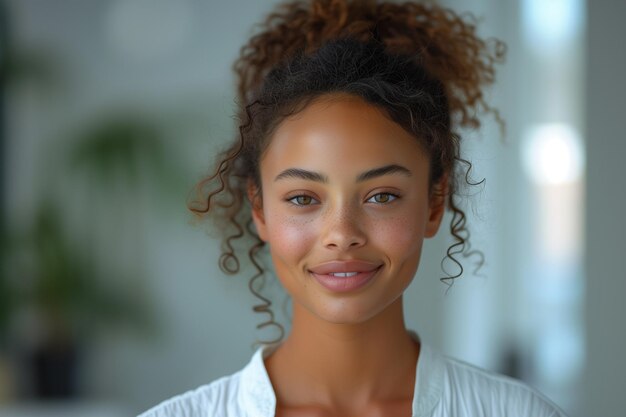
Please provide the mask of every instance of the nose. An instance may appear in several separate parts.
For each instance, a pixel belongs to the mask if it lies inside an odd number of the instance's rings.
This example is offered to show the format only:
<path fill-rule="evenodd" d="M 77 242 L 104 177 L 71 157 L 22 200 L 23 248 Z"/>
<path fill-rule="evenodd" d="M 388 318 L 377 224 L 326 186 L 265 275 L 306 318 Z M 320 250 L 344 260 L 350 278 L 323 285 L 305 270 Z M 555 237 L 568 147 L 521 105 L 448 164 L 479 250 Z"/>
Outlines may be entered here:
<path fill-rule="evenodd" d="M 363 246 L 367 241 L 366 234 L 364 230 L 362 218 L 356 210 L 345 207 L 328 213 L 322 237 L 322 243 L 326 248 L 338 251 L 343 251 Z"/>

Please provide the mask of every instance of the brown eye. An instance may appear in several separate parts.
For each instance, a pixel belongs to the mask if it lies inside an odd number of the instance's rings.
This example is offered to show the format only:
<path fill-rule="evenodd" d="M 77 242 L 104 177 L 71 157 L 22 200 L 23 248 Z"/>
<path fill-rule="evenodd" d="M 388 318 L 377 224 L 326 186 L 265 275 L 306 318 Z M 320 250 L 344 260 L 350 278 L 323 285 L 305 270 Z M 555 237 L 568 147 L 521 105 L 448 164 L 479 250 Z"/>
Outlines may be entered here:
<path fill-rule="evenodd" d="M 369 199 L 366 201 L 381 204 L 389 203 L 389 202 L 393 201 L 399 197 L 395 195 L 390 193 L 378 193 L 373 196 Z"/>
<path fill-rule="evenodd" d="M 310 196 L 306 195 L 299 195 L 288 199 L 287 201 L 288 201 L 297 206 L 307 206 L 315 203 L 315 199 Z"/>

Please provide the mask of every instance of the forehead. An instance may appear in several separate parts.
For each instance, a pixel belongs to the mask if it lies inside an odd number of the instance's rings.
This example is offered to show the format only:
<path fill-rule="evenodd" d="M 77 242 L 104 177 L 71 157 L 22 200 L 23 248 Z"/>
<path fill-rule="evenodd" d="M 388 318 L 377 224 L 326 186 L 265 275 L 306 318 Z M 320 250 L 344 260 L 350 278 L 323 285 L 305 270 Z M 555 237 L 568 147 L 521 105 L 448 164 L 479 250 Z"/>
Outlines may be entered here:
<path fill-rule="evenodd" d="M 340 168 L 344 170 L 364 170 L 387 164 L 398 164 L 410 167 L 418 173 L 428 169 L 428 159 L 418 139 L 389 118 L 382 110 L 358 97 L 345 94 L 336 94 L 318 98 L 297 114 L 286 119 L 278 125 L 261 160 L 261 169 L 267 171 L 282 169 L 287 165 L 316 170 L 335 171 Z"/>

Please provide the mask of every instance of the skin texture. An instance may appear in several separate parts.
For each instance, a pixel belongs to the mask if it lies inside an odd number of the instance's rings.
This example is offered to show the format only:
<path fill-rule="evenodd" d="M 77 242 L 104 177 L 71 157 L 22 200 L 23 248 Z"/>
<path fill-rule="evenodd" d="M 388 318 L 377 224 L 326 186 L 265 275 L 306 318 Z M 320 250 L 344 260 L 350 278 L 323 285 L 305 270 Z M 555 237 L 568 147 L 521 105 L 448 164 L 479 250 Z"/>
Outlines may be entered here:
<path fill-rule="evenodd" d="M 342 94 L 320 97 L 298 114 L 281 122 L 260 160 L 262 199 L 254 199 L 255 189 L 250 190 L 253 206 L 253 217 L 259 235 L 268 245 L 277 277 L 291 296 L 293 303 L 292 331 L 281 345 L 265 362 L 277 397 L 277 416 L 347 416 L 410 415 L 419 345 L 407 334 L 403 319 L 402 294 L 412 280 L 419 264 L 423 239 L 436 235 L 444 210 L 444 198 L 429 196 L 429 161 L 418 140 L 385 116 L 384 112 L 356 97 Z M 377 267 L 373 277 L 358 289 L 341 292 L 326 289 L 314 277 L 311 270 L 327 261 L 363 260 Z M 362 173 L 395 165 L 396 170 L 362 180 Z M 290 169 L 304 170 L 316 175 L 289 175 Z M 435 186 L 445 187 L 445 181 Z"/>

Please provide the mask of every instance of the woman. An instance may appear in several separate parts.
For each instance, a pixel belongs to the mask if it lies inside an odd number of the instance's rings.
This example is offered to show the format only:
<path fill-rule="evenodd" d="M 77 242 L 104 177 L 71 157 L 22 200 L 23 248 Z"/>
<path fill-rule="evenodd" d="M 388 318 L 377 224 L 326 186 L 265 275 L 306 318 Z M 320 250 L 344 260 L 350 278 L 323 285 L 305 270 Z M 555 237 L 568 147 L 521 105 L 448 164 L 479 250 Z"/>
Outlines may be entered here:
<path fill-rule="evenodd" d="M 293 301 L 292 328 L 284 340 L 262 347 L 243 370 L 165 402 L 142 415 L 146 417 L 183 416 L 561 416 L 562 412 L 545 397 L 521 383 L 442 356 L 405 328 L 401 296 L 418 269 L 423 239 L 436 235 L 446 206 L 453 214 L 450 230 L 456 241 L 446 255 L 460 266 L 454 255 L 468 254 L 465 214 L 458 206 L 458 187 L 467 179 L 460 163 L 460 138 L 455 132 L 458 127 L 478 127 L 477 109 L 497 113 L 483 101 L 482 88 L 494 81 L 494 63 L 503 58 L 502 44 L 491 46 L 476 36 L 474 26 L 447 9 L 419 3 L 394 4 L 369 1 L 312 0 L 281 5 L 243 49 L 235 67 L 239 82 L 241 133 L 229 149 L 219 158 L 216 173 L 201 184 L 201 191 L 209 187 L 203 204 L 191 208 L 198 214 L 209 213 L 226 226 L 221 268 L 233 274 L 240 269 L 234 241 L 245 236 L 252 240 L 248 256 L 260 272 L 250 280 L 250 288 L 263 303 L 254 309 L 270 316 L 260 327 L 276 326 L 268 300 L 260 294 L 254 282 L 264 274 L 258 251 L 267 246 L 275 274 Z"/>

